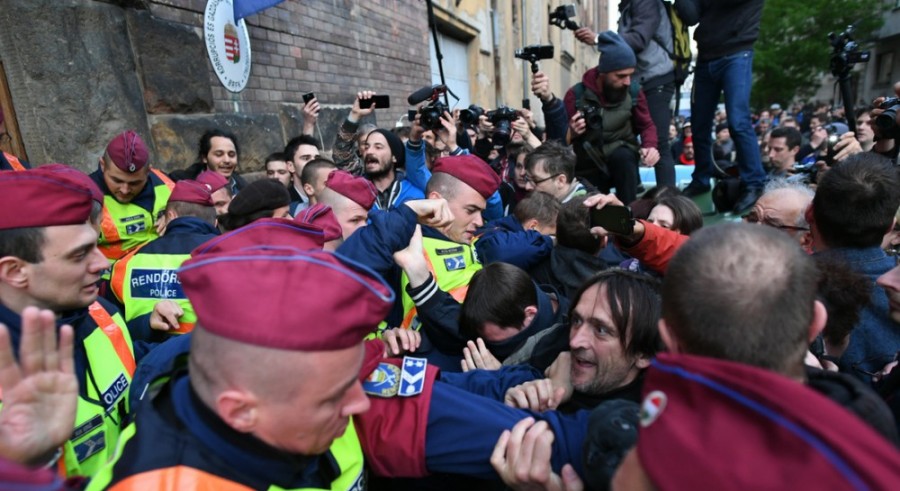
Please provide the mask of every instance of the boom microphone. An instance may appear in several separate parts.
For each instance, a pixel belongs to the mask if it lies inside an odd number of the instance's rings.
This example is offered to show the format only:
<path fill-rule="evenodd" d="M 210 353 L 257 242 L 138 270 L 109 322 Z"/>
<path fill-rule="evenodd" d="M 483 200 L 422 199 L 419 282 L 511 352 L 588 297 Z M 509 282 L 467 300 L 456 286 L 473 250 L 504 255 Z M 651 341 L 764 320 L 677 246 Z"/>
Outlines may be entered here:
<path fill-rule="evenodd" d="M 433 98 L 435 93 L 443 92 L 447 90 L 447 86 L 438 84 L 430 87 L 424 87 L 416 91 L 410 95 L 407 100 L 409 105 L 414 106 Z"/>

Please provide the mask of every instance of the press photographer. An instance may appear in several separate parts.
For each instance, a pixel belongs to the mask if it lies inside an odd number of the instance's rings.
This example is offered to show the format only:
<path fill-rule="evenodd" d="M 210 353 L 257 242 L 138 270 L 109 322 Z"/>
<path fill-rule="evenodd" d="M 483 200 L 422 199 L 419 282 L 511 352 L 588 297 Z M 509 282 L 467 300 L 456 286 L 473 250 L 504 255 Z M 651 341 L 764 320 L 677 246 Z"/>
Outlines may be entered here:
<path fill-rule="evenodd" d="M 569 120 L 568 142 L 572 143 L 577 158 L 575 176 L 588 182 L 607 194 L 613 187 L 621 201 L 628 203 L 637 198 L 637 165 L 653 166 L 661 159 L 657 147 L 657 132 L 650 115 L 645 94 L 631 80 L 637 61 L 633 51 L 618 34 L 610 31 L 599 34 L 597 45 L 601 57 L 598 66 L 587 71 L 580 82 L 568 90 L 564 101 Z M 640 134 L 640 145 L 637 138 Z"/>

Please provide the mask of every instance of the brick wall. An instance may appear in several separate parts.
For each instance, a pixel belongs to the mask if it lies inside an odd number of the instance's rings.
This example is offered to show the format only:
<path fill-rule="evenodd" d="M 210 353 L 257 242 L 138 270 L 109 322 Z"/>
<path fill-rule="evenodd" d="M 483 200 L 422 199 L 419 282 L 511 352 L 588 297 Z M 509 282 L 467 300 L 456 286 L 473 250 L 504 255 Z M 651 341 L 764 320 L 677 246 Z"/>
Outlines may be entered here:
<path fill-rule="evenodd" d="M 239 112 L 259 113 L 279 111 L 283 103 L 302 105 L 302 93 L 315 92 L 322 105 L 348 110 L 357 90 L 368 88 L 392 96 L 392 109 L 382 112 L 380 124 L 385 125 L 406 113 L 405 96 L 430 82 L 427 36 L 427 16 L 424 2 L 393 0 L 368 1 L 338 0 L 288 0 L 247 19 L 252 51 L 252 75 L 244 91 L 235 95 L 223 88 L 209 65 L 209 75 L 216 112 L 235 112 L 235 102 Z M 150 12 L 157 17 L 201 28 L 206 0 L 150 0 Z"/>

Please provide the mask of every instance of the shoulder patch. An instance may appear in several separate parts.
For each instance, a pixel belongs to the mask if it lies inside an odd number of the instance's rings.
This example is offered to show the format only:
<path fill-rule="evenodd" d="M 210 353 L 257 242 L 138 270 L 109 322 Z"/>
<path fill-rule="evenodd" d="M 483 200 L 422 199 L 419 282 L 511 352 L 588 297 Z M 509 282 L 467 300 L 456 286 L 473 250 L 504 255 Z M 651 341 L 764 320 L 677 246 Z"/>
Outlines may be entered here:
<path fill-rule="evenodd" d="M 380 363 L 376 368 L 363 383 L 362 386 L 365 393 L 373 396 L 385 398 L 393 397 L 397 395 L 400 383 L 400 375 L 401 369 L 398 367 L 389 363 Z"/>
<path fill-rule="evenodd" d="M 644 398 L 639 415 L 639 420 L 642 427 L 648 427 L 656 421 L 665 409 L 667 404 L 667 397 L 664 392 L 656 390 L 651 392 Z"/>
<path fill-rule="evenodd" d="M 448 258 L 444 258 L 445 267 L 447 271 L 451 271 L 462 270 L 466 268 L 466 262 L 464 256 L 455 256 Z"/>
<path fill-rule="evenodd" d="M 424 389 L 427 364 L 427 360 L 423 358 L 404 357 L 399 390 L 399 395 L 405 397 L 415 396 L 421 393 Z"/>

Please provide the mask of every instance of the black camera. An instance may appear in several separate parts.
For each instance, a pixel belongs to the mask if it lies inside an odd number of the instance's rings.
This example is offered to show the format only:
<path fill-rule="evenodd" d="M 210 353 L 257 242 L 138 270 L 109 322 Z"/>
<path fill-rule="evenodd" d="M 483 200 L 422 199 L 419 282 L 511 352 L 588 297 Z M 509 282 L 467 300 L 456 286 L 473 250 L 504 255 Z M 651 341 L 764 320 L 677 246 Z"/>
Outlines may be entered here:
<path fill-rule="evenodd" d="M 423 128 L 433 130 L 443 129 L 444 127 L 441 120 L 441 116 L 446 112 L 450 112 L 448 106 L 439 100 L 436 100 L 423 107 L 419 110 L 420 119 L 419 121 Z"/>
<path fill-rule="evenodd" d="M 886 98 L 877 108 L 884 111 L 876 117 L 874 123 L 878 137 L 884 139 L 900 139 L 900 127 L 897 123 L 897 111 L 900 106 L 900 98 L 895 97 Z"/>
<path fill-rule="evenodd" d="M 539 66 L 538 61 L 544 59 L 552 59 L 554 56 L 554 45 L 530 45 L 515 51 L 515 57 L 521 59 L 528 61 L 531 65 L 531 70 L 533 74 L 539 71 Z"/>
<path fill-rule="evenodd" d="M 511 133 L 511 123 L 518 118 L 518 114 L 515 110 L 505 106 L 501 106 L 494 110 L 487 112 L 486 115 L 489 120 L 494 126 L 494 130 L 491 137 L 492 142 L 495 147 L 505 146 L 510 141 Z"/>
<path fill-rule="evenodd" d="M 572 3 L 568 5 L 562 5 L 551 11 L 549 15 L 549 24 L 554 25 L 563 29 L 577 30 L 579 27 L 575 22 L 571 20 L 575 15 L 575 7 Z"/>
<path fill-rule="evenodd" d="M 865 62 L 869 61 L 870 56 L 870 52 L 860 50 L 859 45 L 852 38 L 854 28 L 851 24 L 846 30 L 838 34 L 831 32 L 828 36 L 832 47 L 831 64 L 831 71 L 837 77 L 844 73 L 848 73 L 856 63 Z"/>
<path fill-rule="evenodd" d="M 474 126 L 478 124 L 480 116 L 484 114 L 485 110 L 481 107 L 473 104 L 466 109 L 461 110 L 459 114 L 459 118 L 461 122 L 465 124 Z"/>
<path fill-rule="evenodd" d="M 440 96 L 447 92 L 447 87 L 443 85 L 436 85 L 420 89 L 409 96 L 407 100 L 410 105 L 416 105 L 427 100 L 432 101 L 418 110 L 420 125 L 428 130 L 436 130 L 444 128 L 440 118 L 444 112 L 449 112 L 448 106 L 444 103 L 440 101 Z M 411 112 L 409 120 L 414 119 L 415 115 Z"/>
<path fill-rule="evenodd" d="M 602 111 L 596 106 L 587 103 L 581 110 L 584 120 L 588 130 L 602 129 L 603 125 Z"/>

